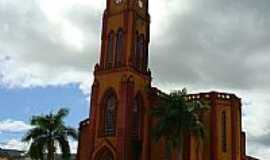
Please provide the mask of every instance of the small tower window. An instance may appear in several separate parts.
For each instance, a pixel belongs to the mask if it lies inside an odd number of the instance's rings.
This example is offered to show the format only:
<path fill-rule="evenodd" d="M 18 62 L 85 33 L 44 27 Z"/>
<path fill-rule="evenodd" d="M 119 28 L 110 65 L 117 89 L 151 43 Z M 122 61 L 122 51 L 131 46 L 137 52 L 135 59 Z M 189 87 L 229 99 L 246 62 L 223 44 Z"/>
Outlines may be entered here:
<path fill-rule="evenodd" d="M 224 110 L 222 113 L 222 122 L 221 120 L 222 126 L 221 124 L 222 128 L 222 150 L 223 152 L 227 152 L 227 122 L 226 117 L 227 119 L 226 114 L 226 113 Z"/>
<path fill-rule="evenodd" d="M 139 39 L 139 55 L 140 61 L 139 59 L 140 68 L 139 66 L 140 70 L 142 70 L 144 69 L 144 56 L 145 52 L 144 51 L 144 37 L 142 34 Z"/>
<path fill-rule="evenodd" d="M 132 135 L 134 138 L 138 138 L 139 137 L 140 117 L 140 115 L 141 101 L 139 97 L 140 96 L 136 96 L 133 103 L 132 112 L 132 125 L 131 123 L 132 131 Z"/>
<path fill-rule="evenodd" d="M 143 68 L 146 72 L 148 65 L 148 52 L 146 48 L 145 47 L 146 47 L 145 42 L 144 40 L 144 57 L 143 56 L 144 60 L 143 64 L 144 63 L 143 65 Z"/>
<path fill-rule="evenodd" d="M 139 37 L 137 32 L 136 37 L 135 43 L 136 41 L 135 46 L 135 50 L 134 63 L 136 64 L 134 64 L 137 70 L 139 67 L 140 56 L 140 52 Z"/>
<path fill-rule="evenodd" d="M 114 42 L 114 33 L 112 32 L 111 31 L 108 37 L 108 42 L 107 53 L 106 60 L 106 64 L 105 64 L 107 69 L 112 68 L 113 64 L 113 58 Z"/>
<path fill-rule="evenodd" d="M 106 98 L 105 102 L 104 115 L 104 136 L 111 136 L 115 134 L 115 130 L 116 114 L 116 96 L 115 98 L 114 94 L 108 94 L 110 95 Z"/>
<path fill-rule="evenodd" d="M 135 53 L 135 66 L 138 70 L 142 71 L 145 67 L 145 57 L 146 59 L 145 52 L 144 37 L 144 36 L 142 33 L 140 36 L 137 34 L 136 42 Z"/>
<path fill-rule="evenodd" d="M 123 62 L 123 45 L 124 41 L 123 37 L 124 38 L 123 34 L 123 30 L 121 29 L 120 29 L 117 34 L 116 47 L 116 52 L 115 63 L 116 67 L 121 67 L 121 66 Z"/>

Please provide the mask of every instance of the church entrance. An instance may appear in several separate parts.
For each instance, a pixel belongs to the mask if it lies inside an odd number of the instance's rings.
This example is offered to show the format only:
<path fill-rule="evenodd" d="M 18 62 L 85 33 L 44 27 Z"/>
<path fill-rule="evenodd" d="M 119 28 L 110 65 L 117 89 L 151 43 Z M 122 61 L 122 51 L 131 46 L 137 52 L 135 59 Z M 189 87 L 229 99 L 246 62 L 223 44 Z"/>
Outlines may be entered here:
<path fill-rule="evenodd" d="M 101 156 L 98 156 L 96 160 L 113 160 L 113 154 L 108 150 L 106 150 L 102 152 L 103 153 L 99 155 Z"/>

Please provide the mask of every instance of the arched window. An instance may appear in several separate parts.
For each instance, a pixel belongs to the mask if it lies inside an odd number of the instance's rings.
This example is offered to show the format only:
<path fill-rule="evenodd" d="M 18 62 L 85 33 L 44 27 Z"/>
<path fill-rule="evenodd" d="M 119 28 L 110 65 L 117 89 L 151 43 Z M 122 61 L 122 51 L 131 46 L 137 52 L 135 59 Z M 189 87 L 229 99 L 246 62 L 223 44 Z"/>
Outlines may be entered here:
<path fill-rule="evenodd" d="M 132 108 L 132 116 L 131 114 L 132 118 L 131 125 L 132 132 L 132 136 L 137 139 L 139 136 L 140 129 L 138 128 L 140 128 L 141 116 L 140 116 L 142 105 L 142 101 L 140 96 L 136 96 L 134 99 L 133 105 Z"/>
<path fill-rule="evenodd" d="M 224 110 L 222 113 L 222 118 L 221 116 L 222 120 L 221 119 L 222 127 L 222 134 L 221 132 L 222 136 L 222 150 L 223 152 L 227 152 L 227 133 L 226 135 L 227 131 L 227 122 L 226 117 L 227 119 L 226 114 L 226 113 Z"/>
<path fill-rule="evenodd" d="M 113 58 L 114 42 L 114 32 L 110 32 L 110 33 L 108 37 L 108 42 L 107 51 L 106 60 L 106 64 L 105 64 L 107 69 L 112 68 L 113 64 Z"/>
<path fill-rule="evenodd" d="M 135 54 L 135 66 L 138 70 L 142 71 L 145 67 L 145 57 L 146 59 L 145 52 L 144 37 L 144 35 L 143 34 L 139 35 L 138 36 L 138 32 L 136 35 L 136 39 Z"/>
<path fill-rule="evenodd" d="M 104 108 L 104 136 L 113 136 L 115 134 L 116 122 L 116 108 L 117 108 L 116 104 L 117 102 L 116 97 L 113 93 L 109 93 L 105 99 Z"/>
<path fill-rule="evenodd" d="M 116 45 L 115 63 L 116 67 L 118 67 L 122 66 L 123 62 L 123 50 L 124 36 L 122 28 L 121 30 L 120 28 L 117 34 Z"/>

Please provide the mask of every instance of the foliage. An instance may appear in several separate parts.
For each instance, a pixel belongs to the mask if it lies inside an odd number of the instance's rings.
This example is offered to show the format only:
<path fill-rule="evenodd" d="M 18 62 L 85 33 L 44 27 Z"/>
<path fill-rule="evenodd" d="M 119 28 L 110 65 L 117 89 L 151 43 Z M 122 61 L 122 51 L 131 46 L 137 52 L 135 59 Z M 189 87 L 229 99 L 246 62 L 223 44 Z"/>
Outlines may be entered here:
<path fill-rule="evenodd" d="M 153 128 L 153 137 L 155 141 L 160 141 L 158 140 L 165 139 L 166 152 L 170 152 L 177 147 L 182 153 L 184 142 L 184 137 L 191 134 L 195 136 L 201 140 L 204 136 L 204 126 L 200 119 L 200 114 L 209 108 L 208 106 L 199 101 L 186 101 L 187 93 L 186 88 L 181 91 L 174 91 L 169 94 L 170 95 L 162 93 L 158 95 L 160 100 L 157 106 L 154 106 L 151 110 L 151 114 L 155 119 L 155 125 Z"/>
<path fill-rule="evenodd" d="M 75 139 L 79 138 L 78 137 L 77 131 L 73 128 L 65 126 L 64 120 L 63 119 L 68 115 L 69 111 L 66 109 L 61 109 L 56 113 L 51 113 L 47 115 L 33 116 L 31 119 L 31 125 L 34 127 L 28 131 L 22 140 L 22 141 L 26 142 L 30 142 L 30 147 L 28 153 L 31 158 L 37 160 L 43 160 L 44 158 L 45 152 L 47 156 L 46 160 L 54 160 L 54 157 L 58 144 L 61 150 L 63 159 L 70 159 L 71 154 L 70 153 L 70 145 L 69 147 L 68 137 Z"/>

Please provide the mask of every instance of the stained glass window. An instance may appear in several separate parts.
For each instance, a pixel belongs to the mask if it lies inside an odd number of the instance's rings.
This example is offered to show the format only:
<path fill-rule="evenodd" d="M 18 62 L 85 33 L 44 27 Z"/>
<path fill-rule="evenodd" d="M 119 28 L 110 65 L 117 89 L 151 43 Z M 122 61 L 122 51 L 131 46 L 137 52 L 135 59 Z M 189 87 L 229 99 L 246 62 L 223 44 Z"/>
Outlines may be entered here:
<path fill-rule="evenodd" d="M 104 117 L 104 135 L 106 136 L 110 136 L 115 134 L 115 125 L 116 109 L 116 99 L 114 95 L 113 94 L 109 96 L 108 97 L 105 102 Z"/>

